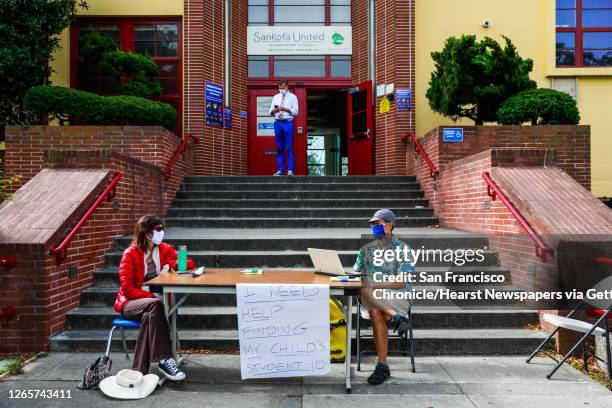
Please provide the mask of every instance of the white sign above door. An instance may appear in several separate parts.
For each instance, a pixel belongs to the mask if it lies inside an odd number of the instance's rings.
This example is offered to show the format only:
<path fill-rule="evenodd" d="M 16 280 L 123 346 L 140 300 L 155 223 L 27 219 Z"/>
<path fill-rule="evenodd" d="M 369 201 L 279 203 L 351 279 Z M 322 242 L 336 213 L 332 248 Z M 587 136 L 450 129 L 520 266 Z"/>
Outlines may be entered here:
<path fill-rule="evenodd" d="M 247 55 L 352 55 L 352 26 L 247 26 Z"/>

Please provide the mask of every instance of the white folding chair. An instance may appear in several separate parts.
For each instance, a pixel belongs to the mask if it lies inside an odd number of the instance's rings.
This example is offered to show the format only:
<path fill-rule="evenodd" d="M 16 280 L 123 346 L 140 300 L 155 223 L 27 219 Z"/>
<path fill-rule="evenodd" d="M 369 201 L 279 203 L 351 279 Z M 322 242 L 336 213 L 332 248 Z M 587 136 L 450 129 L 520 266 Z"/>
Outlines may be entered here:
<path fill-rule="evenodd" d="M 561 316 L 549 314 L 544 314 L 543 319 L 557 327 L 538 347 L 529 357 L 526 361 L 528 364 L 538 352 L 542 352 L 557 363 L 553 369 L 547 376 L 548 380 L 557 371 L 576 350 L 578 347 L 582 347 L 583 357 L 583 363 L 586 370 L 588 357 L 590 355 L 607 364 L 608 372 L 608 376 L 612 376 L 612 362 L 610 346 L 610 334 L 608 321 L 608 317 L 612 310 L 612 300 L 608 299 L 586 299 L 581 302 L 566 316 Z M 580 339 L 568 352 L 561 360 L 558 360 L 547 352 L 546 347 L 548 343 L 559 330 L 561 327 L 570 330 L 585 333 Z M 605 343 L 607 362 L 599 357 L 590 353 L 586 349 L 585 342 L 590 336 L 601 336 L 605 338 Z M 586 304 L 595 307 L 603 312 L 594 324 L 572 318 L 575 312 L 581 308 Z M 598 293 L 612 290 L 612 276 L 602 280 L 593 288 Z"/>

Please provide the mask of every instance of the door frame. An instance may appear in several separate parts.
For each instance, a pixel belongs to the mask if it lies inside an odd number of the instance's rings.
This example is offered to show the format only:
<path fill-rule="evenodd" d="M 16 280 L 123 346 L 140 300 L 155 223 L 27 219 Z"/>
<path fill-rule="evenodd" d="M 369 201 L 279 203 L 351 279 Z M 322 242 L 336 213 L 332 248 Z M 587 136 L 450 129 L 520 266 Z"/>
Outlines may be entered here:
<path fill-rule="evenodd" d="M 308 168 L 307 163 L 307 114 L 308 110 L 307 99 L 308 89 L 340 90 L 352 88 L 352 81 L 349 79 L 332 81 L 328 80 L 289 79 L 289 89 L 298 97 L 299 113 L 294 122 L 294 141 L 295 175 L 307 175 Z M 256 121 L 256 104 L 252 102 L 252 94 L 257 94 L 257 91 L 267 90 L 272 91 L 277 89 L 278 79 L 259 79 L 247 81 L 247 175 L 253 175 L 255 153 L 256 149 L 252 144 L 254 138 L 253 134 L 256 130 L 253 125 Z M 297 133 L 300 126 L 302 129 L 302 134 Z"/>

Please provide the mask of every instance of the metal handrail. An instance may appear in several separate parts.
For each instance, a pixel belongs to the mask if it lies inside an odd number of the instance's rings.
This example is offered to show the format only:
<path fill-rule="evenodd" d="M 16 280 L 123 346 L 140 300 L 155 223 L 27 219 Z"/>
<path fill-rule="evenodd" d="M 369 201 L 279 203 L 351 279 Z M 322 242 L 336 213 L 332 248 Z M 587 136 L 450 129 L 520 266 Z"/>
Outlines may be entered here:
<path fill-rule="evenodd" d="M 420 153 L 427 163 L 430 170 L 430 177 L 435 180 L 439 174 L 439 170 L 435 166 L 431 160 L 418 141 L 413 132 L 409 131 L 406 135 L 402 137 L 401 141 L 407 144 L 407 140 L 409 137 L 411 138 L 415 148 L 415 151 Z"/>
<path fill-rule="evenodd" d="M 67 247 L 79 230 L 84 224 L 105 198 L 109 201 L 113 199 L 115 195 L 117 182 L 118 183 L 124 174 L 120 172 L 116 172 L 113 178 L 109 184 L 98 198 L 77 224 L 75 225 L 67 236 L 58 247 L 51 250 L 50 253 L 56 256 L 58 265 L 67 257 Z"/>
<path fill-rule="evenodd" d="M 608 258 L 598 257 L 594 257 L 591 259 L 595 262 L 605 264 L 612 265 L 612 259 Z"/>
<path fill-rule="evenodd" d="M 487 193 L 494 201 L 498 197 L 519 223 L 533 240 L 536 246 L 536 255 L 544 261 L 546 261 L 547 254 L 553 254 L 554 251 L 545 244 L 528 222 L 509 200 L 491 178 L 489 172 L 483 172 L 482 176 L 487 185 Z"/>
<path fill-rule="evenodd" d="M 180 155 L 183 154 L 186 149 L 190 139 L 194 139 L 195 143 L 200 143 L 200 139 L 188 132 L 186 136 L 175 152 L 172 158 L 166 167 L 164 168 L 163 173 L 164 176 L 167 180 L 170 176 L 172 167 L 176 164 Z"/>

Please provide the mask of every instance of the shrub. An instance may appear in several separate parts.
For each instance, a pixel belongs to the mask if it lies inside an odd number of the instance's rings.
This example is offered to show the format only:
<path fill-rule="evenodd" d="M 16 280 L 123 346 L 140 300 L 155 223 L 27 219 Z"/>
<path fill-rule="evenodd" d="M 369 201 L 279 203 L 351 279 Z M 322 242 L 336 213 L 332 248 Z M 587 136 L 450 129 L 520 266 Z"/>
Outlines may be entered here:
<path fill-rule="evenodd" d="M 80 44 L 80 54 L 86 62 L 98 64 L 105 74 L 114 77 L 117 83 L 117 92 L 122 95 L 145 97 L 152 97 L 159 96 L 162 92 L 162 88 L 158 80 L 153 79 L 159 74 L 159 68 L 151 56 L 130 52 L 119 51 L 114 41 L 97 33 L 93 33 L 82 37 Z"/>
<path fill-rule="evenodd" d="M 77 120 L 93 125 L 115 124 L 124 125 L 161 125 L 172 131 L 176 123 L 177 114 L 175 109 L 170 104 L 131 96 L 101 96 L 87 92 L 69 88 L 50 86 L 40 86 L 29 89 L 26 93 L 24 102 L 27 108 L 41 117 L 50 116 L 59 120 L 62 126 L 66 121 Z"/>
<path fill-rule="evenodd" d="M 522 92 L 508 99 L 501 107 L 498 111 L 498 120 L 501 124 L 508 125 L 518 125 L 526 122 L 530 122 L 534 125 L 538 124 L 545 125 L 569 125 L 578 124 L 580 120 L 579 112 L 575 101 L 569 94 L 555 90 L 541 88 Z"/>
<path fill-rule="evenodd" d="M 505 37 L 505 46 L 503 47 L 496 41 L 487 37 L 480 41 L 473 35 L 464 35 L 459 38 L 451 37 L 446 40 L 443 50 L 431 54 L 435 65 L 426 94 L 431 108 L 435 111 L 454 120 L 463 117 L 471 119 L 478 125 L 497 119 L 496 113 L 505 100 L 524 90 L 535 88 L 537 84 L 528 77 L 533 65 L 532 60 L 521 58 L 511 40 Z"/>

